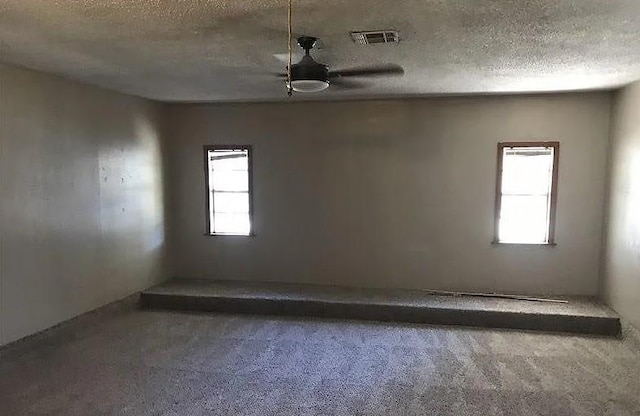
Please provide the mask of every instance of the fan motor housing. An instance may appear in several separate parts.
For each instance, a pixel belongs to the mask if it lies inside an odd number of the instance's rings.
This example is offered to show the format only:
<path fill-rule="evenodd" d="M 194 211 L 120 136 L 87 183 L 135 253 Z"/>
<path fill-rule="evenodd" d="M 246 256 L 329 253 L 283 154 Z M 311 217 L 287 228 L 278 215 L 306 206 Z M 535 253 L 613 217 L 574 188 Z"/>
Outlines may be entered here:
<path fill-rule="evenodd" d="M 292 80 L 309 80 L 328 81 L 328 66 L 318 63 L 310 56 L 306 54 L 300 62 L 291 66 L 291 76 Z"/>

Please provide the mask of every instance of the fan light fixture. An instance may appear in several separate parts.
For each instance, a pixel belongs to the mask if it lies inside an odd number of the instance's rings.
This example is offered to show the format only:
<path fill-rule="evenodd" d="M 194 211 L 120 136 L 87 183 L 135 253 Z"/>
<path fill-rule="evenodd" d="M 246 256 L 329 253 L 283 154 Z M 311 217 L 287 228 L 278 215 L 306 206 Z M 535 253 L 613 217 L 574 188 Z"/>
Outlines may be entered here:
<path fill-rule="evenodd" d="M 291 87 L 295 92 L 304 93 L 313 93 L 323 91 L 329 87 L 329 81 L 306 79 L 308 80 L 291 80 Z"/>
<path fill-rule="evenodd" d="M 318 39 L 311 36 L 302 36 L 298 38 L 298 44 L 306 53 L 298 63 L 293 64 L 292 59 L 292 0 L 288 0 L 288 17 L 288 62 L 286 74 L 276 75 L 286 79 L 287 95 L 291 96 L 293 91 L 301 93 L 316 93 L 328 89 L 331 79 L 332 85 L 344 88 L 360 88 L 361 84 L 345 82 L 344 77 L 362 77 L 385 76 L 404 75 L 404 69 L 398 65 L 392 65 L 349 69 L 340 71 L 330 71 L 328 66 L 315 61 L 310 54 L 310 50 L 314 48 Z M 391 36 L 383 33 L 383 39 L 388 42 Z M 393 31 L 394 41 L 397 42 L 397 33 Z"/>
<path fill-rule="evenodd" d="M 303 36 L 298 39 L 299 46 L 305 50 L 305 55 L 298 63 L 291 65 L 289 73 L 291 76 L 289 86 L 293 91 L 301 93 L 314 93 L 322 91 L 329 87 L 328 74 L 328 66 L 318 63 L 311 57 L 309 51 L 316 45 L 317 38 L 308 36 Z"/>

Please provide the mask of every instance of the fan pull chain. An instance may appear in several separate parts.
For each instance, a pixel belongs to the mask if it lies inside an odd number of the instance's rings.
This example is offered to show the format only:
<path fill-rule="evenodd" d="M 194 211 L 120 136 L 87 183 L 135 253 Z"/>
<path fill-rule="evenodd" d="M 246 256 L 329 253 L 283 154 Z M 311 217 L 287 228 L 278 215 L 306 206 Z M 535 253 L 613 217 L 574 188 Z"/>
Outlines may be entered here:
<path fill-rule="evenodd" d="M 288 97 L 292 97 L 292 76 L 291 72 L 292 60 L 292 45 L 291 47 L 292 41 L 292 0 L 288 0 L 288 56 L 287 79 L 287 93 Z"/>

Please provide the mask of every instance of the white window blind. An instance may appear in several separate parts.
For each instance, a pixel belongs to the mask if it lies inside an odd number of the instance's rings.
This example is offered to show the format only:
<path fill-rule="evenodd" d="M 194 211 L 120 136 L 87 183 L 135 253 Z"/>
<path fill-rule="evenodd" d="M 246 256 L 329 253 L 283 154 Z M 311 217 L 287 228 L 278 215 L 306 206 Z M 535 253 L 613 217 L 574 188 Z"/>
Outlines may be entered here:
<path fill-rule="evenodd" d="M 210 234 L 241 235 L 251 235 L 250 177 L 249 148 L 213 148 L 207 150 L 207 155 L 209 179 L 209 217 Z"/>
<path fill-rule="evenodd" d="M 553 194 L 554 166 L 556 147 L 552 146 L 504 146 L 501 151 L 502 164 L 497 237 L 499 243 L 538 244 L 545 244 L 551 242 L 551 230 Z"/>

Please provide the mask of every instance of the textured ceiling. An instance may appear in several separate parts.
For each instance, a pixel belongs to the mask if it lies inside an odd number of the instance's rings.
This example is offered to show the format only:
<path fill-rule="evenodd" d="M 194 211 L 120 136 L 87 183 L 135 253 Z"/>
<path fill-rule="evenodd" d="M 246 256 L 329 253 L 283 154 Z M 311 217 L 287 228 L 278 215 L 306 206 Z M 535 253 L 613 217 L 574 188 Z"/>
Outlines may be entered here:
<path fill-rule="evenodd" d="M 373 80 L 365 89 L 339 92 L 330 90 L 313 95 L 313 99 L 336 98 L 551 91 L 613 88 L 640 78 L 640 0 L 343 0 L 294 0 L 294 34 L 310 34 L 322 38 L 322 49 L 315 52 L 316 59 L 336 69 L 373 64 L 398 63 L 406 69 L 405 77 Z M 282 71 L 285 64 L 273 56 L 287 52 L 285 0 L 0 0 L 0 59 L 5 62 L 62 75 L 74 79 L 133 94 L 166 101 L 229 101 L 286 99 L 283 83 L 267 73 Z M 402 40 L 398 45 L 356 45 L 350 39 L 349 30 L 398 29 Z"/>

